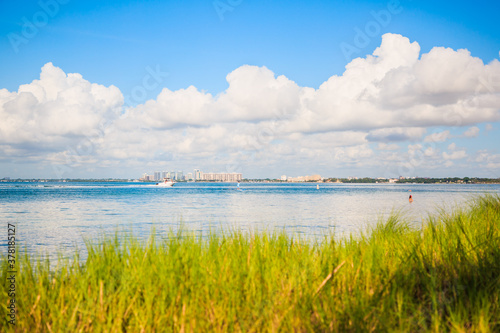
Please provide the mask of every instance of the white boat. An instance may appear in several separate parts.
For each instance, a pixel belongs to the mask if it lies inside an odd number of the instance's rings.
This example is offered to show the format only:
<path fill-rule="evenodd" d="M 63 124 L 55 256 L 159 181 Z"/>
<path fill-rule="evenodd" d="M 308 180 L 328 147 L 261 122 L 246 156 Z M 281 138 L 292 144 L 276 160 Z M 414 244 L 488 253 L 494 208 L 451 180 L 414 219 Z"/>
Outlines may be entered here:
<path fill-rule="evenodd" d="M 168 178 L 164 178 L 164 181 L 156 184 L 155 186 L 162 187 L 172 187 L 175 183 L 174 181 Z"/>

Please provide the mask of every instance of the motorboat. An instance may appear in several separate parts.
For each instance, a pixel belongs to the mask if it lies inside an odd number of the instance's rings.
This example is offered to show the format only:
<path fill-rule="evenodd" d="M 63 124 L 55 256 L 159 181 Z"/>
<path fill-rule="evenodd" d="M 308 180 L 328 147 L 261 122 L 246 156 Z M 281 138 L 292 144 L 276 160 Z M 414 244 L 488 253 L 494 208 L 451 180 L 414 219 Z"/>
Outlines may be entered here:
<path fill-rule="evenodd" d="M 175 183 L 175 181 L 174 181 L 169 178 L 164 178 L 163 182 L 160 182 L 155 185 L 155 186 L 162 187 L 172 187 Z"/>

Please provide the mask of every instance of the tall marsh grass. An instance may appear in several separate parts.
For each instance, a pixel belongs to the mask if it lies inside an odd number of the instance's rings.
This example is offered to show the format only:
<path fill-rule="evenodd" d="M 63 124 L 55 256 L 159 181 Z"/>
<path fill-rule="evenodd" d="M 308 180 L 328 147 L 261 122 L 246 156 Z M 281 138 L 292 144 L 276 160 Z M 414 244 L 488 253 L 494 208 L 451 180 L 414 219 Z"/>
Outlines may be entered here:
<path fill-rule="evenodd" d="M 201 236 L 184 232 L 169 235 L 163 239 L 152 238 L 145 242 L 120 234 L 87 244 L 88 257 L 83 263 L 76 254 L 73 260 L 59 259 L 56 265 L 46 260 L 27 255 L 19 258 L 16 289 L 17 321 L 15 327 L 8 324 L 6 302 L 2 302 L 0 331 L 43 332 L 256 332 L 264 331 L 303 332 L 433 331 L 480 332 L 500 331 L 500 196 L 487 195 L 476 199 L 466 208 L 428 218 L 421 229 L 413 229 L 401 216 L 393 215 L 361 236 L 337 240 L 328 235 L 314 242 L 299 239 L 280 231 L 250 233 L 230 231 Z M 4 256 L 0 265 L 0 280 L 6 281 L 8 267 Z M 6 282 L 2 282 L 0 289 L 3 301 L 7 299 Z"/>

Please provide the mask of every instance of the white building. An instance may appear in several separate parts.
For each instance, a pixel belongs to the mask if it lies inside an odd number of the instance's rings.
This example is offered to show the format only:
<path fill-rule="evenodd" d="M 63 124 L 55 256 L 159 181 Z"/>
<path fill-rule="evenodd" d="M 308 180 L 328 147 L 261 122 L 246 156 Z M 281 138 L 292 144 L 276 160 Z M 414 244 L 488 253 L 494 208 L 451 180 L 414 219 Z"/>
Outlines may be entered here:
<path fill-rule="evenodd" d="M 194 172 L 194 180 L 196 181 L 203 180 L 203 171 L 202 173 L 199 169 L 195 169 Z"/>
<path fill-rule="evenodd" d="M 240 173 L 203 173 L 202 178 L 202 180 L 209 181 L 234 182 L 240 182 L 242 179 L 242 174 Z"/>

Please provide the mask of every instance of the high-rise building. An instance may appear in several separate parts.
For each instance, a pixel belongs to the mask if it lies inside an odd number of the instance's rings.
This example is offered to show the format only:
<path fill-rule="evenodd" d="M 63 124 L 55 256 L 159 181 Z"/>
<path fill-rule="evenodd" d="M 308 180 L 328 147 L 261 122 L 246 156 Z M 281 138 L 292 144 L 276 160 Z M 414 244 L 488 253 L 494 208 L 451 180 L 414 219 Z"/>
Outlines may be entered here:
<path fill-rule="evenodd" d="M 161 172 L 157 171 L 155 171 L 154 174 L 154 180 L 157 181 L 161 180 Z"/>
<path fill-rule="evenodd" d="M 183 171 L 178 171 L 176 175 L 177 176 L 177 180 L 181 180 L 180 181 L 184 180 L 184 178 Z"/>
<path fill-rule="evenodd" d="M 190 171 L 188 174 L 187 172 L 186 179 L 188 181 L 192 181 L 193 179 L 193 175 Z"/>
<path fill-rule="evenodd" d="M 195 169 L 194 172 L 194 177 L 195 181 L 203 180 L 203 174 L 199 169 Z"/>

